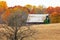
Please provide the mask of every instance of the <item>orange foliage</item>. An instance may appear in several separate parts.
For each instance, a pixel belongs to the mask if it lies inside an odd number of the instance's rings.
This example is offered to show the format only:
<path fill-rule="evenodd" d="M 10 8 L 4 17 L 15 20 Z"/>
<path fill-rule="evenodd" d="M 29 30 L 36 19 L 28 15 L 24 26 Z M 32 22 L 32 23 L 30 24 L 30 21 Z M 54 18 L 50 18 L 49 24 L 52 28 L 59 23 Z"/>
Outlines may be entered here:
<path fill-rule="evenodd" d="M 60 13 L 60 7 L 55 7 L 55 11 L 59 13 Z"/>
<path fill-rule="evenodd" d="M 5 9 L 4 8 L 0 8 L 0 13 L 4 12 Z"/>
<path fill-rule="evenodd" d="M 56 12 L 60 13 L 60 7 L 54 7 L 56 8 L 50 7 L 49 6 L 46 10 L 46 12 L 52 14 L 50 13 Z"/>
<path fill-rule="evenodd" d="M 58 22 L 56 21 L 60 22 L 60 21 L 57 20 L 60 20 L 60 7 L 49 7 L 44 9 L 43 6 L 38 6 L 38 7 L 30 5 L 27 5 L 23 7 L 18 5 L 18 6 L 11 7 L 7 7 L 6 2 L 2 1 L 0 3 L 0 15 L 3 11 L 3 14 L 1 16 L 4 21 L 8 20 L 8 19 L 12 12 L 13 13 L 18 13 L 16 12 L 23 13 L 21 12 L 26 13 L 34 14 L 43 13 L 49 13 L 50 15 L 50 19 L 54 21 L 51 22 Z M 4 11 L 5 11 L 5 12 L 4 13 Z M 56 19 L 57 18 L 59 19 Z"/>
<path fill-rule="evenodd" d="M 5 1 L 1 1 L 0 3 L 0 7 L 6 9 L 7 7 L 7 5 Z"/>
<path fill-rule="evenodd" d="M 10 11 L 8 9 L 5 11 L 6 12 L 2 14 L 1 17 L 3 20 L 4 21 L 6 21 L 8 18 L 10 14 Z"/>
<path fill-rule="evenodd" d="M 29 9 L 31 12 L 32 8 L 32 5 L 27 4 L 25 7 Z"/>
<path fill-rule="evenodd" d="M 50 15 L 51 23 L 59 23 L 60 21 L 60 13 L 56 12 L 52 12 Z"/>
<path fill-rule="evenodd" d="M 35 14 L 36 12 L 37 7 L 35 6 L 33 6 L 33 8 L 30 12 L 30 14 Z"/>
<path fill-rule="evenodd" d="M 53 12 L 52 11 L 51 16 L 54 16 L 58 14 L 57 12 Z"/>
<path fill-rule="evenodd" d="M 22 9 L 22 6 L 14 6 L 13 9 L 14 10 Z"/>
<path fill-rule="evenodd" d="M 50 13 L 54 12 L 54 8 L 52 7 L 48 7 L 46 10 L 47 13 L 52 14 Z"/>
<path fill-rule="evenodd" d="M 59 23 L 60 21 L 60 7 L 53 7 L 55 8 L 51 7 L 48 7 L 46 11 L 48 13 L 50 13 L 50 17 L 51 23 Z"/>
<path fill-rule="evenodd" d="M 25 7 L 24 6 L 22 12 L 29 13 L 29 9 Z"/>
<path fill-rule="evenodd" d="M 4 1 L 0 1 L 0 15 L 2 13 L 8 8 L 6 2 Z"/>
<path fill-rule="evenodd" d="M 33 14 L 34 13 L 34 9 L 32 9 L 30 13 L 31 14 Z"/>

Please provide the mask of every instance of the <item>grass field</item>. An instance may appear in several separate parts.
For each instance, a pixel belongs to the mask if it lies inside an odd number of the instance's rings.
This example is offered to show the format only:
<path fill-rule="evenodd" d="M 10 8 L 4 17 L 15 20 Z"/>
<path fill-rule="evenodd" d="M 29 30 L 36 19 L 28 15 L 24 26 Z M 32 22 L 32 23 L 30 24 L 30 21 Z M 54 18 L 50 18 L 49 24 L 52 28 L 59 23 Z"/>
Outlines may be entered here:
<path fill-rule="evenodd" d="M 36 25 L 32 25 L 31 28 L 35 30 L 38 30 L 38 34 L 35 35 L 36 39 L 37 40 L 60 40 L 60 23 L 58 24 L 48 24 Z"/>
<path fill-rule="evenodd" d="M 34 36 L 33 34 L 33 38 L 31 37 L 27 37 L 22 40 L 60 40 L 60 23 L 55 23 L 57 24 L 42 24 L 32 25 L 28 26 L 33 30 L 36 30 L 37 32 Z M 0 27 L 0 34 L 3 30 L 4 33 L 3 29 L 1 29 L 1 24 Z M 5 38 L 1 39 L 1 38 L 0 39 L 1 40 L 8 40 L 6 38 L 4 39 Z M 3 37 L 1 35 L 0 37 Z M 6 37 L 5 35 L 4 37 Z M 1 32 L 1 30 L 2 30 L 2 31 Z M 9 31 L 8 30 L 8 32 L 9 32 Z"/>

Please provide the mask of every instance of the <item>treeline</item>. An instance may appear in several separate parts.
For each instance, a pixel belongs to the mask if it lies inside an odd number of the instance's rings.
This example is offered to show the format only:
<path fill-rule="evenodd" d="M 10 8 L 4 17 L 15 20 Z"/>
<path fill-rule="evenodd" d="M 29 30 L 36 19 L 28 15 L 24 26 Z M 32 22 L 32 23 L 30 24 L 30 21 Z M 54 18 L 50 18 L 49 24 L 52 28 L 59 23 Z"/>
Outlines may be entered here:
<path fill-rule="evenodd" d="M 60 7 L 48 7 L 46 10 L 46 12 L 50 14 L 50 18 L 51 20 L 50 19 L 51 23 L 60 23 Z"/>
<path fill-rule="evenodd" d="M 0 15 L 3 21 L 7 22 L 7 20 L 10 19 L 8 18 L 12 16 L 10 15 L 18 14 L 19 17 L 20 16 L 26 14 L 26 15 L 29 14 L 50 14 L 50 17 L 51 23 L 59 23 L 60 21 L 60 7 L 51 7 L 45 8 L 45 7 L 40 5 L 38 6 L 34 6 L 27 4 L 29 5 L 22 6 L 18 5 L 18 6 L 11 7 L 7 7 L 6 2 L 5 5 L 3 1 L 2 4 L 0 3 L 1 4 L 0 7 Z M 3 5 L 5 6 L 2 6 Z M 19 14 L 20 14 L 21 15 L 19 15 Z"/>

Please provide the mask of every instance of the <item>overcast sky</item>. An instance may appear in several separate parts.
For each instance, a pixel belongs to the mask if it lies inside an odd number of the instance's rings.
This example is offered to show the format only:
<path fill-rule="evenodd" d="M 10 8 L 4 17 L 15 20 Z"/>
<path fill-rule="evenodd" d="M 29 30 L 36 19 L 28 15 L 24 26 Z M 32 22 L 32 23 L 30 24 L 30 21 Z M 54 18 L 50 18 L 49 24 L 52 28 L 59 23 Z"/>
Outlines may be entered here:
<path fill-rule="evenodd" d="M 44 5 L 46 7 L 51 6 L 55 7 L 56 6 L 60 6 L 60 0 L 4 0 L 6 1 L 8 6 L 10 7 L 11 6 L 19 5 L 23 6 L 27 4 L 36 5 L 36 6 L 40 5 Z"/>

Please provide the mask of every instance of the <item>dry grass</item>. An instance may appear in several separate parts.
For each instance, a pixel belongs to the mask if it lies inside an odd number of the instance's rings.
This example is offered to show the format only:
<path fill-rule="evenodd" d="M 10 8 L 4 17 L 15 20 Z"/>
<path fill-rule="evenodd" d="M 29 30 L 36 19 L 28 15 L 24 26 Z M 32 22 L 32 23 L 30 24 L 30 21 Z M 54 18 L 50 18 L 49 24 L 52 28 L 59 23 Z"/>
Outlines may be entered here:
<path fill-rule="evenodd" d="M 60 23 L 57 24 L 57 23 L 56 24 L 41 24 L 41 25 L 40 24 L 37 24 L 37 25 L 31 25 L 31 26 L 29 26 L 32 30 L 37 30 L 37 33 L 35 35 L 32 35 L 32 37 L 29 36 L 29 37 L 24 38 L 23 40 L 60 40 Z M 6 36 L 4 35 L 1 32 L 5 33 L 6 31 L 7 35 L 10 35 L 10 34 L 13 35 L 13 31 L 9 31 L 9 29 L 8 28 L 6 29 L 6 27 L 2 27 L 2 25 L 0 25 L 0 40 L 7 40 Z M 10 30 L 13 30 L 13 29 L 10 29 Z M 6 25 L 5 26 L 6 26 Z M 8 30 L 7 29 L 8 29 Z M 7 30 L 7 31 L 6 30 Z M 5 38 L 5 39 L 4 38 Z"/>
<path fill-rule="evenodd" d="M 11 40 L 12 36 L 13 38 L 14 30 L 12 28 L 6 25 L 2 24 L 0 24 L 0 40 Z"/>
<path fill-rule="evenodd" d="M 60 23 L 58 24 L 51 24 L 39 25 L 33 25 L 32 24 L 31 29 L 37 30 L 38 32 L 39 33 L 33 36 L 37 39 L 35 40 L 60 40 Z"/>

